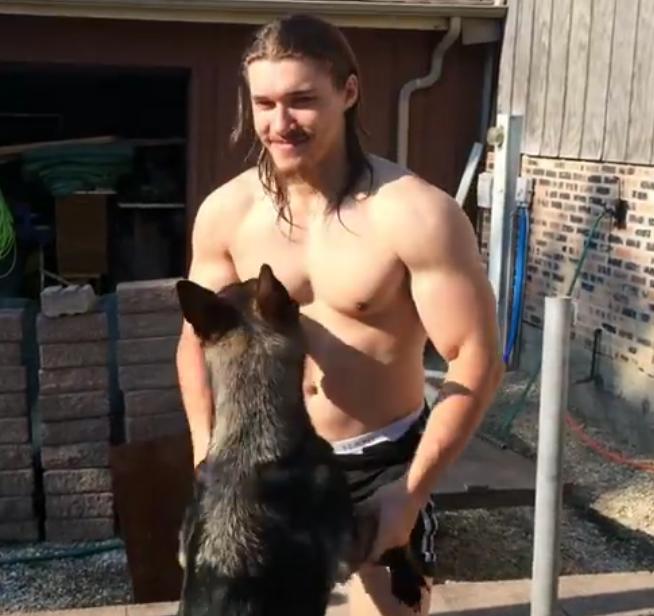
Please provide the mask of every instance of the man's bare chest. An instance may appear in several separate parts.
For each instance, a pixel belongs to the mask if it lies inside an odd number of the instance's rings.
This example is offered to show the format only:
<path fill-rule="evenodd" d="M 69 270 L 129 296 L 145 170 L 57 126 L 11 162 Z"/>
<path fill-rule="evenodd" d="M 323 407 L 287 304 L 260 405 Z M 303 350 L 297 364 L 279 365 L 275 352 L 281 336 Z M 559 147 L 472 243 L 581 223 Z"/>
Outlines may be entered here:
<path fill-rule="evenodd" d="M 231 243 L 230 250 L 236 271 L 241 280 L 256 276 L 262 263 L 268 263 L 295 299 L 303 305 L 321 302 L 341 313 L 352 315 L 371 314 L 384 309 L 396 297 L 405 278 L 404 268 L 384 239 L 370 225 L 341 223 L 335 215 L 332 219 L 314 221 L 304 225 L 298 224 L 288 234 L 288 225 L 274 220 L 264 221 L 259 220 L 245 221 Z"/>

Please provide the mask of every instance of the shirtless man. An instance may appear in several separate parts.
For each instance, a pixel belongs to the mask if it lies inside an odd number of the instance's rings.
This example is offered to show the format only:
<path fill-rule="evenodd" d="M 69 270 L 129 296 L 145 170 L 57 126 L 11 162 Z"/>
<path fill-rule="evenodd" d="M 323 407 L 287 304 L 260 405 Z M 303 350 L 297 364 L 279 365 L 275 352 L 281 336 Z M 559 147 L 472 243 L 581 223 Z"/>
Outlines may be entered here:
<path fill-rule="evenodd" d="M 241 133 L 254 128 L 255 143 L 261 152 L 258 164 L 215 190 L 202 203 L 194 223 L 189 279 L 217 291 L 230 283 L 257 276 L 261 264 L 266 261 L 300 305 L 309 346 L 304 387 L 307 408 L 318 433 L 332 443 L 347 469 L 354 498 L 379 506 L 380 528 L 371 560 L 354 576 L 349 588 L 352 615 L 401 616 L 410 612 L 391 595 L 387 570 L 373 563 L 384 550 L 410 541 L 428 579 L 433 575 L 435 518 L 430 496 L 445 468 L 461 453 L 480 421 L 502 378 L 494 301 L 468 218 L 448 195 L 392 162 L 363 153 L 355 128 L 360 90 L 356 58 L 342 34 L 334 27 L 314 18 L 294 16 L 273 22 L 260 30 L 243 58 L 239 121 Z M 177 354 L 178 373 L 197 465 L 206 455 L 212 416 L 212 402 L 199 343 L 188 323 L 184 323 Z M 433 412 L 424 408 L 423 351 L 428 338 L 448 363 L 447 382 Z M 429 598 L 426 592 L 422 609 L 426 615 Z"/>

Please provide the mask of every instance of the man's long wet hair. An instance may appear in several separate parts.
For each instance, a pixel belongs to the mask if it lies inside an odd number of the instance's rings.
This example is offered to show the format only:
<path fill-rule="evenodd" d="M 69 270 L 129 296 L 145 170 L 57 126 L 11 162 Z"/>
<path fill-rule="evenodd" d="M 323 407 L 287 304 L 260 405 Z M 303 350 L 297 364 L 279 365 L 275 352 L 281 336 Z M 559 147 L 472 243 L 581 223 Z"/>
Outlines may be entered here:
<path fill-rule="evenodd" d="M 305 15 L 293 15 L 275 20 L 259 29 L 243 55 L 238 88 L 238 108 L 237 121 L 231 136 L 232 144 L 248 136 L 253 140 L 250 154 L 257 152 L 257 166 L 259 178 L 265 191 L 271 196 L 280 217 L 291 222 L 287 191 L 283 182 L 279 181 L 273 161 L 268 151 L 254 135 L 249 87 L 247 79 L 247 68 L 254 61 L 264 59 L 268 60 L 297 59 L 309 58 L 325 66 L 336 89 L 342 90 L 351 74 L 359 78 L 359 67 L 354 53 L 347 40 L 338 28 L 318 18 Z M 372 188 L 373 174 L 372 166 L 364 151 L 359 138 L 360 124 L 358 114 L 361 96 L 359 89 L 359 98 L 345 113 L 345 137 L 347 161 L 347 172 L 345 182 L 336 196 L 328 205 L 327 212 L 339 212 L 341 206 L 347 197 L 351 197 L 364 177 L 368 175 L 368 194 Z"/>

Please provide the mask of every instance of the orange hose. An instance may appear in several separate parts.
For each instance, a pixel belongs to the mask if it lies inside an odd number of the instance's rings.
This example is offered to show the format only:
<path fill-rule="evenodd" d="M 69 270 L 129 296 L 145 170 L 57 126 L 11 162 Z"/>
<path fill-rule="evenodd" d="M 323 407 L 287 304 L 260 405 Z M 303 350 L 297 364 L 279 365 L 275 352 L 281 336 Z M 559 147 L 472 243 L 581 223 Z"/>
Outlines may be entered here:
<path fill-rule="evenodd" d="M 619 452 L 612 451 L 602 444 L 585 433 L 581 425 L 568 414 L 566 414 L 565 421 L 581 442 L 594 451 L 603 458 L 615 463 L 654 474 L 654 462 L 640 462 L 625 456 Z"/>

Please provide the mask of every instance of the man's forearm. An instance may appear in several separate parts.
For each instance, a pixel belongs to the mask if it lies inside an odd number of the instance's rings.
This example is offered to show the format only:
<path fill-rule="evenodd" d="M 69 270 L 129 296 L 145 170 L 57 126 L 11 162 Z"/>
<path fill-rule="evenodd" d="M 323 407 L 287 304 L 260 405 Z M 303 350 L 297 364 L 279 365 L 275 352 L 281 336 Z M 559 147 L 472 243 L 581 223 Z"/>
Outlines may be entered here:
<path fill-rule="evenodd" d="M 432 412 L 407 475 L 407 489 L 421 507 L 428 499 L 444 470 L 460 455 L 477 429 L 487 408 L 492 400 L 504 374 L 504 369 L 501 361 L 488 360 L 482 364 L 478 359 L 461 357 L 451 363 L 438 400 Z"/>
<path fill-rule="evenodd" d="M 178 346 L 176 359 L 179 383 L 184 407 L 189 427 L 193 450 L 193 464 L 195 468 L 206 456 L 210 437 L 213 409 L 213 404 L 211 390 L 207 381 L 205 364 L 203 354 L 199 344 L 189 332 L 183 332 Z"/>

